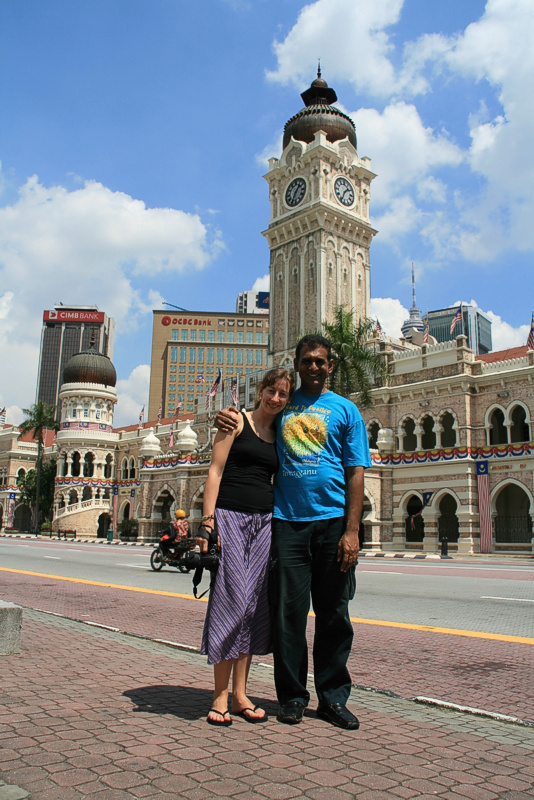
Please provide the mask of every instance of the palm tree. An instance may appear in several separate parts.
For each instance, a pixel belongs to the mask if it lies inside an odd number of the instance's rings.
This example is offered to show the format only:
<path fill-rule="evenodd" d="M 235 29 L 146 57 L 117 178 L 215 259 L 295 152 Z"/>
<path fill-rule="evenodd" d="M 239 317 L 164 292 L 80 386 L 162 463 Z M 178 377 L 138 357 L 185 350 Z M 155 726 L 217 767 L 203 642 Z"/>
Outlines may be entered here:
<path fill-rule="evenodd" d="M 329 380 L 329 388 L 346 397 L 353 394 L 357 395 L 357 405 L 361 408 L 369 408 L 372 404 L 371 392 L 373 379 L 386 374 L 386 368 L 383 359 L 367 343 L 376 329 L 376 322 L 370 319 L 361 320 L 355 325 L 353 312 L 339 306 L 334 310 L 334 322 L 323 322 L 323 333 L 331 342 L 334 355 L 334 368 Z"/>
<path fill-rule="evenodd" d="M 36 494 L 35 509 L 34 532 L 37 534 L 40 528 L 40 513 L 39 509 L 40 501 L 40 489 L 42 465 L 43 443 L 46 429 L 56 431 L 60 428 L 56 420 L 56 407 L 52 406 L 41 400 L 27 409 L 22 409 L 26 417 L 19 426 L 19 436 L 33 431 L 33 439 L 38 441 L 38 451 L 36 465 Z"/>

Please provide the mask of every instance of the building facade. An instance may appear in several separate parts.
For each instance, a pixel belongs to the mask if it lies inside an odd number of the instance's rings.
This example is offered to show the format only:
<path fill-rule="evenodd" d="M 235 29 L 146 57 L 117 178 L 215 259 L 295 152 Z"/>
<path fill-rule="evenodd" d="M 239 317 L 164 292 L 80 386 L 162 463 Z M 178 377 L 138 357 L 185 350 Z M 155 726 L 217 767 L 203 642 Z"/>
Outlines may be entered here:
<path fill-rule="evenodd" d="M 461 305 L 428 312 L 422 319 L 425 324 L 428 319 L 429 334 L 435 338 L 438 343 L 452 341 L 459 335 L 465 335 L 467 339 L 467 344 L 477 355 L 489 353 L 492 349 L 492 326 L 491 319 L 476 306 L 463 304 Z M 460 309 L 460 318 L 455 324 L 453 332 L 451 334 L 451 326 L 459 309 Z"/>
<path fill-rule="evenodd" d="M 202 312 L 176 312 L 172 314 L 159 310 L 153 312 L 153 328 L 148 417 L 152 420 L 173 416 L 176 412 L 201 413 L 205 410 L 207 392 L 220 372 L 226 388 L 225 397 L 229 398 L 229 390 L 233 381 L 242 382 L 243 377 L 268 366 L 269 315 Z"/>
<path fill-rule="evenodd" d="M 56 306 L 51 310 L 44 310 L 43 317 L 36 394 L 36 401 L 43 401 L 50 405 L 59 406 L 59 392 L 63 378 L 63 371 L 67 363 L 72 356 L 87 348 L 92 344 L 97 351 L 113 358 L 113 351 L 115 327 L 115 321 L 95 306 L 66 306 L 61 304 Z"/>
<path fill-rule="evenodd" d="M 236 301 L 236 312 L 241 314 L 245 313 L 262 314 L 267 314 L 269 311 L 269 292 L 261 291 L 254 291 L 250 290 L 239 294 Z"/>

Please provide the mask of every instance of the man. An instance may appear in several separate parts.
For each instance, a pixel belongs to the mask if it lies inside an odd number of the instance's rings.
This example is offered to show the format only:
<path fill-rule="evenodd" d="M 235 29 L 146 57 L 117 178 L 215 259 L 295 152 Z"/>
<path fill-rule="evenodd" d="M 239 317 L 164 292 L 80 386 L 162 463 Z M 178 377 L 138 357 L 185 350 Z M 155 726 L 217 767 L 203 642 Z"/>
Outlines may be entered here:
<path fill-rule="evenodd" d="M 165 555 L 176 557 L 177 553 L 176 548 L 185 543 L 189 536 L 189 525 L 186 519 L 186 513 L 182 508 L 175 511 L 175 521 L 170 523 L 166 533 L 160 538 L 160 546 Z"/>
<path fill-rule="evenodd" d="M 347 665 L 354 634 L 347 607 L 355 592 L 355 567 L 359 550 L 359 529 L 363 502 L 364 470 L 371 462 L 364 421 L 354 404 L 324 387 L 333 367 L 331 344 L 323 336 L 309 335 L 298 341 L 294 365 L 302 384 L 277 420 L 277 444 L 280 466 L 274 482 L 275 498 L 273 521 L 272 553 L 277 583 L 274 602 L 274 677 L 280 708 L 277 718 L 282 723 L 299 724 L 311 697 L 306 687 L 308 668 L 306 629 L 311 597 L 316 618 L 313 654 L 315 685 L 319 703 L 316 715 L 339 727 L 354 730 L 359 727 L 358 719 L 345 707 L 352 687 Z"/>

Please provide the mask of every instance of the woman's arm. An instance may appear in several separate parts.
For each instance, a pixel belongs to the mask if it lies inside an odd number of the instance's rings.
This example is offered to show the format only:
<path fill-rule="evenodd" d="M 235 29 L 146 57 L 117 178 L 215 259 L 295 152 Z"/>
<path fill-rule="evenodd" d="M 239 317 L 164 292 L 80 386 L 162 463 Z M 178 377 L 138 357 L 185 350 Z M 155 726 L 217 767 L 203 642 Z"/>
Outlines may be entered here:
<path fill-rule="evenodd" d="M 235 439 L 241 432 L 243 428 L 243 420 L 241 414 L 237 428 L 230 432 L 218 431 L 214 441 L 212 452 L 212 458 L 204 490 L 203 505 L 203 526 L 210 529 L 214 528 L 214 516 L 216 501 L 218 496 L 221 478 L 223 473 L 230 450 Z M 197 541 L 202 550 L 207 547 L 205 540 Z"/>

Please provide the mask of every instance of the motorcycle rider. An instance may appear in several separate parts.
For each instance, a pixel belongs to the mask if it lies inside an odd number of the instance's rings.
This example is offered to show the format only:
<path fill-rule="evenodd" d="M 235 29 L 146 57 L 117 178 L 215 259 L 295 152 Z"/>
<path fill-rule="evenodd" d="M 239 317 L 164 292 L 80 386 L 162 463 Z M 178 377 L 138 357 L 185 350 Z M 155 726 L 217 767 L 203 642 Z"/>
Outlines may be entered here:
<path fill-rule="evenodd" d="M 175 521 L 171 522 L 167 531 L 160 539 L 160 547 L 166 557 L 170 556 L 175 557 L 177 554 L 175 547 L 177 544 L 189 538 L 189 525 L 186 519 L 186 513 L 182 508 L 175 511 Z"/>

